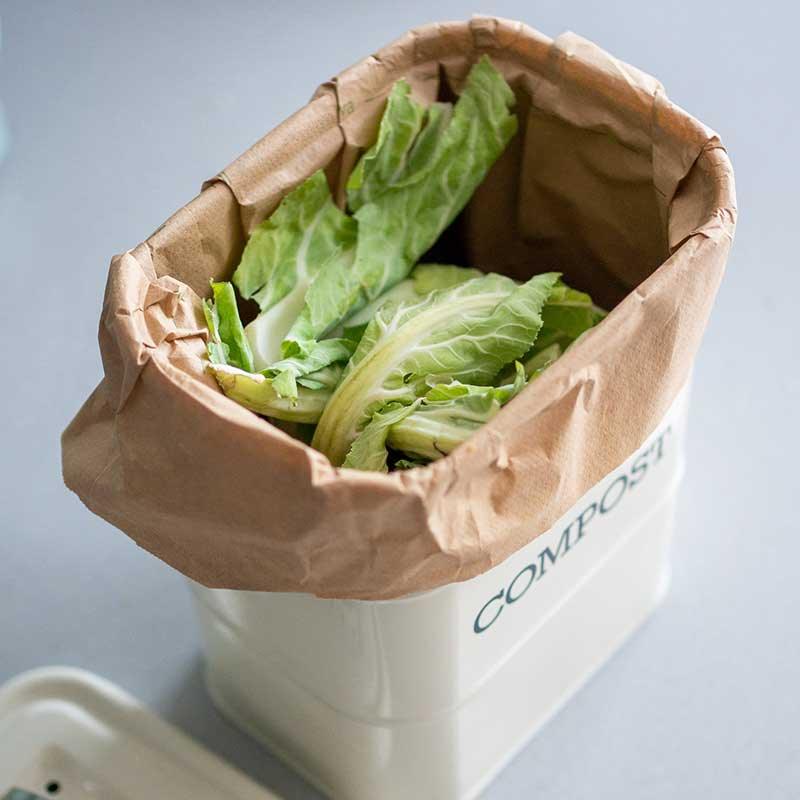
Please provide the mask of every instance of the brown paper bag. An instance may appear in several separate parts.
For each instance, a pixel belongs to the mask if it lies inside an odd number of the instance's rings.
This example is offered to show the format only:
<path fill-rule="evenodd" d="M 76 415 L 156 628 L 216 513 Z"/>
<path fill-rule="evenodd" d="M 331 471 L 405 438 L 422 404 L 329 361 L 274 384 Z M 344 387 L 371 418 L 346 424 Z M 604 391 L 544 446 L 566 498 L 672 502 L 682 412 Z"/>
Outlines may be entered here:
<path fill-rule="evenodd" d="M 386 599 L 470 578 L 496 565 L 547 529 L 595 483 L 626 459 L 654 428 L 687 378 L 724 269 L 736 221 L 733 176 L 727 155 L 715 134 L 669 101 L 658 82 L 571 33 L 552 40 L 524 25 L 493 18 L 429 25 L 412 31 L 319 88 L 312 101 L 229 166 L 143 244 L 112 260 L 99 328 L 105 377 L 63 435 L 64 480 L 90 508 L 184 574 L 208 586 L 256 590 L 309 592 L 328 597 Z M 339 194 L 358 154 L 373 141 L 390 85 L 404 75 L 420 99 L 459 92 L 471 63 L 486 52 L 516 91 L 520 131 L 436 251 L 454 262 L 520 277 L 554 269 L 613 311 L 603 322 L 454 453 L 426 468 L 386 475 L 333 468 L 325 457 L 227 398 L 204 372 L 205 330 L 199 305 L 210 278 L 229 279 L 250 230 L 272 211 L 284 194 L 322 166 Z"/>

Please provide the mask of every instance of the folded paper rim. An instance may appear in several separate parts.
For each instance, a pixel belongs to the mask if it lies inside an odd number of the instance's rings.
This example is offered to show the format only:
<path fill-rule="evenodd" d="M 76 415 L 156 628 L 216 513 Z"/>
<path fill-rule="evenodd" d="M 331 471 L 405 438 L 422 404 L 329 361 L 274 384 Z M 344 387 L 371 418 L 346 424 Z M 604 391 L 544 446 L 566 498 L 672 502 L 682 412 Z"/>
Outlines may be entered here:
<path fill-rule="evenodd" d="M 492 17 L 476 17 L 469 21 L 427 25 L 414 30 L 321 86 L 308 104 L 207 183 L 200 194 L 142 244 L 112 261 L 99 334 L 106 377 L 62 436 L 64 481 L 94 511 L 181 572 L 206 586 L 252 590 L 309 592 L 326 597 L 389 599 L 470 578 L 493 567 L 551 527 L 578 498 L 628 457 L 655 427 L 687 379 L 720 281 L 735 227 L 736 207 L 732 168 L 718 136 L 668 100 L 659 82 L 570 32 L 552 40 L 525 25 Z M 318 168 L 345 171 L 363 142 L 363 128 L 349 123 L 350 115 L 376 116 L 393 80 L 411 72 L 425 73 L 451 57 L 470 62 L 483 53 L 521 70 L 538 105 L 556 109 L 568 120 L 580 97 L 581 123 L 613 134 L 633 149 L 649 151 L 669 242 L 669 257 L 615 307 L 600 325 L 451 455 L 426 467 L 385 475 L 332 467 L 325 457 L 228 399 L 198 367 L 204 332 L 196 310 L 208 280 L 207 265 L 224 260 L 219 231 L 206 222 L 223 220 L 227 237 L 243 239 L 291 187 Z M 307 518 L 291 521 L 277 494 L 269 498 L 279 510 L 272 516 L 242 509 L 242 494 L 227 517 L 194 493 L 210 469 L 223 478 L 224 468 L 183 463 L 157 446 L 162 429 L 152 418 L 161 398 L 217 431 L 228 425 L 247 464 L 290 473 Z M 666 343 L 663 368 L 644 377 L 632 373 L 622 394 L 610 379 L 620 368 L 619 354 L 638 340 L 652 360 L 656 334 Z M 197 243 L 196 265 L 174 278 L 175 264 L 186 263 L 188 241 Z M 626 410 L 625 423 L 614 417 L 615 402 Z M 183 516 L 173 494 L 185 491 Z M 187 444 L 189 458 L 202 451 Z M 223 466 L 235 470 L 230 452 Z"/>

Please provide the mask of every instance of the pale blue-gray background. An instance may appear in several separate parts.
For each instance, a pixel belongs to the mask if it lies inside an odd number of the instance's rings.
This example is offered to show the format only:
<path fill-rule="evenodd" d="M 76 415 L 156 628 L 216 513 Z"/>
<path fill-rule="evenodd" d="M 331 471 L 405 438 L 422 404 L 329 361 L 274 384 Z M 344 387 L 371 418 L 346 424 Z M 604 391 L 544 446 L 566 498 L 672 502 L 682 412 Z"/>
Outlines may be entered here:
<path fill-rule="evenodd" d="M 109 257 L 140 242 L 212 175 L 305 101 L 318 83 L 410 27 L 435 19 L 462 18 L 477 11 L 521 19 L 552 36 L 570 28 L 663 80 L 672 98 L 722 134 L 736 169 L 741 213 L 738 238 L 697 365 L 689 441 L 689 471 L 680 501 L 671 594 L 656 615 L 511 765 L 484 795 L 488 798 L 787 798 L 800 796 L 800 540 L 798 536 L 798 254 L 798 115 L 796 17 L 778 3 L 522 2 L 293 2 L 29 2 L 1 3 L 0 93 L 14 138 L 8 160 L 0 168 L 0 217 L 2 385 L 0 389 L 0 681 L 34 666 L 61 663 L 86 667 L 120 684 L 211 748 L 288 798 L 316 798 L 318 794 L 215 714 L 202 688 L 198 644 L 188 596 L 181 577 L 84 509 L 60 483 L 59 433 L 101 376 L 96 327 Z"/>

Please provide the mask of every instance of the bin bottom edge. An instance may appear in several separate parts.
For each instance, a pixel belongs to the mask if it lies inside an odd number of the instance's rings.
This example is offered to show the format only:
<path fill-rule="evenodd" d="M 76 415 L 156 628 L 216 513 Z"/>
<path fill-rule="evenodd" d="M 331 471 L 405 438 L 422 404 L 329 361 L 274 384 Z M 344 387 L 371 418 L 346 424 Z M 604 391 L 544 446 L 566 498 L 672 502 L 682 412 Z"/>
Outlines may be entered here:
<path fill-rule="evenodd" d="M 643 626 L 664 600 L 668 592 L 671 579 L 671 571 L 668 561 L 663 568 L 659 582 L 650 602 L 628 626 L 625 630 L 619 632 L 615 642 L 605 655 L 577 678 L 544 715 L 536 719 L 528 729 L 516 737 L 516 741 L 498 758 L 492 763 L 476 781 L 460 795 L 460 800 L 475 800 L 488 786 L 519 754 L 583 687 L 589 683 L 622 649 L 625 645 Z M 214 666 L 204 659 L 204 683 L 213 705 L 227 720 L 261 744 L 271 753 L 315 788 L 328 797 L 335 797 L 335 791 L 316 774 L 277 741 L 271 737 L 255 722 L 251 722 L 241 710 L 238 703 L 229 701 L 226 695 L 225 682 L 216 680 Z"/>

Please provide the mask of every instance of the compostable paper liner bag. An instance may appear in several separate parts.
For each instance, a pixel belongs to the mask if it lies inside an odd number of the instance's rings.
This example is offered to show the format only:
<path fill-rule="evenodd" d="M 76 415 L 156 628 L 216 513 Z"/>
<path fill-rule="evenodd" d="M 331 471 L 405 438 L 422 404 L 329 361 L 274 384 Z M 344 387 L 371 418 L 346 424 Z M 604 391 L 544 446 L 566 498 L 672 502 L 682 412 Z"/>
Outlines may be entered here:
<path fill-rule="evenodd" d="M 731 245 L 735 218 L 733 175 L 727 155 L 715 134 L 670 102 L 657 81 L 571 33 L 552 40 L 522 24 L 491 18 L 429 25 L 412 31 L 319 88 L 311 102 L 241 156 L 143 244 L 111 261 L 99 335 L 105 376 L 63 435 L 64 480 L 90 508 L 184 574 L 210 587 L 311 593 L 340 598 L 390 598 L 469 578 L 489 569 L 548 529 L 587 490 L 630 455 L 654 428 L 688 377 Z M 453 454 L 426 468 L 386 475 L 333 468 L 325 457 L 224 396 L 205 371 L 205 329 L 199 304 L 211 278 L 228 279 L 249 234 L 289 190 L 322 166 L 339 196 L 358 153 L 373 141 L 388 92 L 396 79 L 406 77 L 418 99 L 429 101 L 458 94 L 471 64 L 487 53 L 515 90 L 520 131 L 459 219 L 436 247 L 435 257 L 523 278 L 556 269 L 612 311 L 608 317 Z"/>

